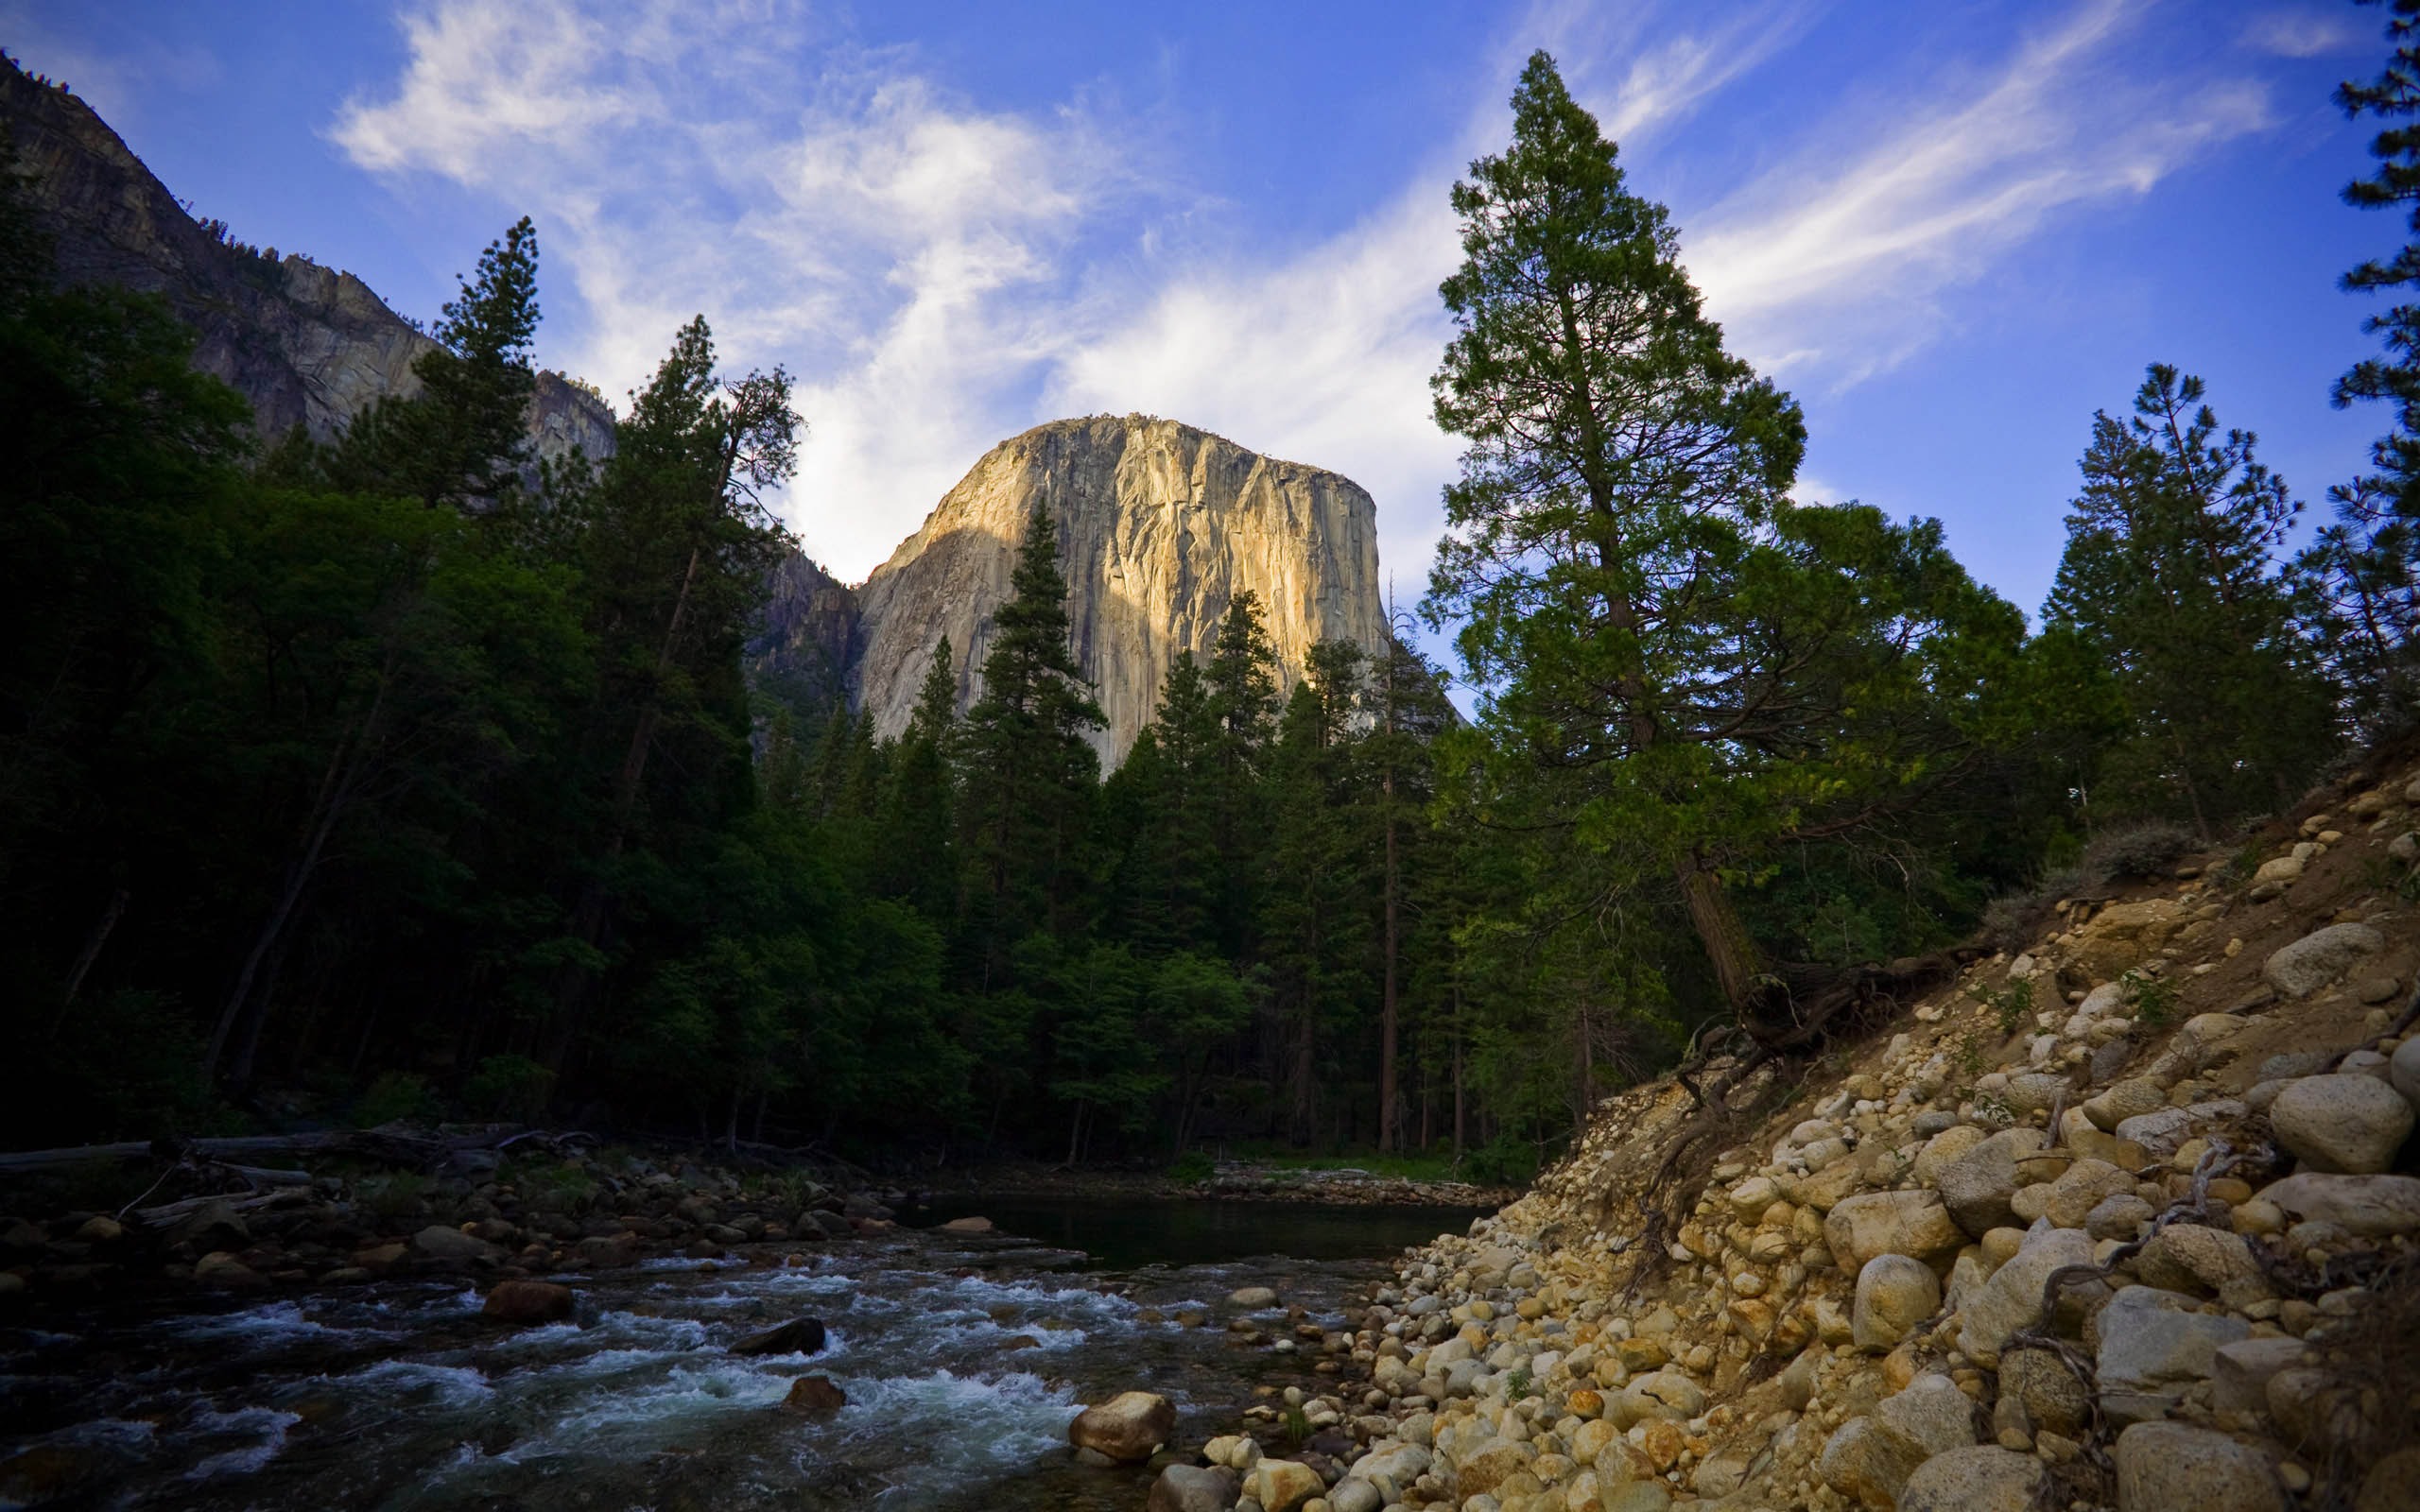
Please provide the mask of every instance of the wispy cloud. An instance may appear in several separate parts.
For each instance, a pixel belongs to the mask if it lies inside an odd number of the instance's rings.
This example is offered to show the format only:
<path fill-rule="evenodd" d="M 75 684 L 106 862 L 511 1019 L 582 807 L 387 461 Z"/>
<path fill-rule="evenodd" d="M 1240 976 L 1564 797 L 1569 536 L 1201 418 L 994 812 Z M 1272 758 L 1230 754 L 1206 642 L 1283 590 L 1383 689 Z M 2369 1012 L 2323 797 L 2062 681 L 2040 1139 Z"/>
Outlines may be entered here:
<path fill-rule="evenodd" d="M 2264 93 L 2248 80 L 2141 78 L 2139 53 L 2126 45 L 2152 8 L 2135 0 L 2089 0 L 2026 43 L 2005 68 L 1968 90 L 1950 80 L 1937 100 L 1894 105 L 1887 116 L 1830 124 L 1829 141 L 1687 219 L 1686 260 L 1714 310 L 1767 366 L 1817 371 L 1824 382 L 1852 382 L 1913 352 L 1945 324 L 1937 295 L 1981 278 L 2041 231 L 2050 215 L 2095 200 L 2141 195 L 2211 147 L 2271 123 Z"/>
<path fill-rule="evenodd" d="M 385 175 L 438 174 L 538 215 L 553 278 L 568 270 L 585 310 L 553 360 L 618 388 L 641 381 L 676 324 L 702 305 L 738 363 L 787 363 L 812 430 L 789 511 L 814 551 L 847 576 L 877 563 L 988 445 L 1063 413 L 1147 410 L 1210 427 L 1249 447 L 1346 472 L 1381 500 L 1382 554 L 1408 598 L 1419 593 L 1456 447 L 1430 423 L 1427 382 L 1448 331 L 1435 290 L 1459 255 L 1445 190 L 1469 159 L 1504 139 L 1506 93 L 1527 49 L 1543 43 L 1630 154 L 1670 152 L 1727 91 L 1746 89 L 1823 15 L 1815 0 L 1775 0 L 1752 8 L 1542 6 L 1471 64 L 1467 112 L 1416 145 L 1354 225 L 1278 255 L 1219 229 L 1227 209 L 1194 190 L 1150 115 L 1075 88 L 1052 108 L 994 111 L 941 86 L 909 53 L 866 49 L 781 0 L 736 0 L 708 9 L 636 0 L 609 13 L 566 0 L 431 0 L 404 24 L 409 60 L 390 87 L 351 102 L 330 131 L 357 163 Z M 1938 336 L 1947 291 L 1986 276 L 2065 211 L 2146 191 L 2186 163 L 2268 119 L 2257 89 L 2221 77 L 2150 77 L 2133 42 L 2152 0 L 2079 0 L 2006 60 L 1944 73 L 1907 98 L 1841 106 L 1805 129 L 1803 149 L 1706 203 L 1676 203 L 1689 265 L 1742 346 L 1792 384 L 1839 387 Z"/>
<path fill-rule="evenodd" d="M 2357 48 L 2373 34 L 2340 16 L 2308 4 L 2293 8 L 2274 9 L 2251 19 L 2242 29 L 2242 44 L 2261 53 L 2291 59 L 2307 59 Z"/>
<path fill-rule="evenodd" d="M 854 48 L 790 6 L 631 7 L 610 14 L 560 0 L 499 7 L 446 0 L 405 23 L 411 60 L 391 93 L 350 102 L 330 132 L 359 164 L 386 174 L 430 172 L 488 192 L 538 216 L 549 268 L 568 270 L 585 311 L 569 350 L 548 357 L 618 388 L 640 383 L 680 322 L 702 307 L 736 364 L 788 364 L 811 429 L 791 511 L 818 553 L 853 575 L 878 561 L 1001 428 L 1070 333 L 1059 316 L 1084 303 L 1063 254 L 1074 238 L 1111 211 L 1145 201 L 1128 152 L 1080 101 L 1042 116 L 986 112 L 915 74 L 903 58 Z"/>

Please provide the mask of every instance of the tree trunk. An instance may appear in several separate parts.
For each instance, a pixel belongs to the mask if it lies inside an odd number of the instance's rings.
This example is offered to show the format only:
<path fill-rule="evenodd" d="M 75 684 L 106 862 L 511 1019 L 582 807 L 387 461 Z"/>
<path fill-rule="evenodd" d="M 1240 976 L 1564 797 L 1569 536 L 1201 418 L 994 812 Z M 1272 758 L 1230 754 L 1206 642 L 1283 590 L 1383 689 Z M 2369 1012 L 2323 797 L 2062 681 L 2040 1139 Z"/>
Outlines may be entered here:
<path fill-rule="evenodd" d="M 1465 1152 L 1466 1112 L 1464 1080 L 1464 1051 L 1461 1019 L 1461 995 L 1458 984 L 1454 989 L 1455 1029 L 1452 1072 L 1453 1092 L 1453 1153 L 1455 1165 L 1459 1167 Z"/>
<path fill-rule="evenodd" d="M 69 1007 L 78 996 L 84 980 L 130 901 L 130 891 L 122 886 L 114 890 L 102 917 L 89 936 L 65 983 L 60 1010 L 51 1026 L 50 1035 L 55 1038 L 66 1020 Z"/>
<path fill-rule="evenodd" d="M 1677 864 L 1678 879 L 1693 927 L 1715 971 L 1719 988 L 1728 1006 L 1736 1013 L 1745 1006 L 1759 971 L 1758 954 L 1719 877 L 1697 858 L 1687 857 Z"/>
<path fill-rule="evenodd" d="M 290 863 L 277 899 L 253 943 L 219 1017 L 205 1053 L 202 1076 L 206 1084 L 216 1076 L 217 1065 L 251 1000 L 260 969 L 286 927 L 323 854 L 326 842 L 353 799 L 360 778 L 363 753 L 372 743 L 396 659 L 390 652 L 371 705 L 352 732 L 337 742 L 315 799 L 301 853 Z"/>
<path fill-rule="evenodd" d="M 603 860 L 607 868 L 619 859 L 627 844 L 629 829 L 661 713 L 661 688 L 671 663 L 700 561 L 700 549 L 692 547 L 660 647 L 652 684 L 643 705 L 615 781 L 613 818 Z M 579 1006 L 587 986 L 586 969 L 577 963 L 564 966 L 557 987 L 557 1022 L 546 1051 L 545 1065 L 560 1074 L 576 1032 Z M 604 876 L 593 875 L 583 884 L 573 919 L 573 936 L 593 950 L 602 942 L 611 898 Z"/>
<path fill-rule="evenodd" d="M 1392 1151 L 1397 1143 L 1395 1126 L 1395 960 L 1397 935 L 1395 909 L 1395 773 L 1391 765 L 1386 774 L 1387 833 L 1387 875 L 1386 971 L 1379 989 L 1378 1007 L 1378 1149 Z"/>

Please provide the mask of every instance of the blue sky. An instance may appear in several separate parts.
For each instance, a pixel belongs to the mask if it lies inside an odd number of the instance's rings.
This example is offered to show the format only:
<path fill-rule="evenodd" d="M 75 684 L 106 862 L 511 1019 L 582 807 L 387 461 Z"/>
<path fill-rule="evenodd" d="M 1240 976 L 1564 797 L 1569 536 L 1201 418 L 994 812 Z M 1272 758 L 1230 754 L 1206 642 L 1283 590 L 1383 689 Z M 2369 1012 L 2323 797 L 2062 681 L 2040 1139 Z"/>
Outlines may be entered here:
<path fill-rule="evenodd" d="M 1671 206 L 1689 266 L 1736 347 L 1802 398 L 1813 436 L 1799 494 L 1943 518 L 1968 566 L 2031 612 L 2048 586 L 2093 409 L 2122 410 L 2151 360 L 2204 374 L 2222 421 L 2258 431 L 2266 458 L 2322 513 L 2325 486 L 2354 472 L 2383 416 L 2329 409 L 2329 381 L 2369 349 L 2362 301 L 2336 290 L 2342 269 L 2401 240 L 2393 217 L 2345 209 L 2337 195 L 2368 160 L 2327 92 L 2382 61 L 2378 10 L 2336 0 L 1611 0 L 1601 5 L 811 5 L 765 0 L 687 5 L 523 0 L 216 4 L 0 0 L 0 44 L 90 99 L 174 191 L 247 239 L 356 271 L 401 311 L 429 318 L 483 243 L 526 211 L 544 247 L 542 359 L 620 393 L 642 380 L 683 318 L 702 309 L 735 365 L 786 364 L 811 428 L 786 512 L 812 553 L 853 580 L 879 562 L 989 444 L 1042 420 L 1099 411 L 1163 413 L 1361 481 L 1378 499 L 1384 565 L 1407 601 L 1421 590 L 1457 448 L 1428 422 L 1426 383 L 1447 332 L 1434 288 L 1456 257 L 1446 189 L 1470 158 L 1508 137 L 1510 82 L 1531 47 L 1547 46 L 1621 146 L 1635 187 Z"/>

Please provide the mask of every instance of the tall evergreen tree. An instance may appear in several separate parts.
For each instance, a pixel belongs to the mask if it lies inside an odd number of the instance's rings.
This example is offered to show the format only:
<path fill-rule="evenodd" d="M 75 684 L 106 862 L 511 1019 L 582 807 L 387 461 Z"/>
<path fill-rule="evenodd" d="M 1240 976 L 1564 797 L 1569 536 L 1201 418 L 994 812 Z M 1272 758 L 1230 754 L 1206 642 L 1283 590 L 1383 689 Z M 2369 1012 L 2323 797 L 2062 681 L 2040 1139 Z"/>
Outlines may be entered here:
<path fill-rule="evenodd" d="M 2338 380 L 2332 397 L 2337 407 L 2379 401 L 2390 407 L 2391 429 L 2372 446 L 2372 472 L 2329 489 L 2336 520 L 2319 532 L 2295 562 L 2306 609 L 2319 630 L 2328 661 L 2354 716 L 2372 727 L 2401 725 L 2420 712 L 2420 305 L 2411 294 L 2420 283 L 2420 128 L 2410 123 L 2420 112 L 2420 0 L 2391 0 L 2385 35 L 2393 49 L 2385 67 L 2374 81 L 2340 83 L 2334 99 L 2352 120 L 2374 116 L 2382 126 L 2369 145 L 2377 171 L 2345 186 L 2344 199 L 2356 208 L 2399 210 L 2405 215 L 2407 241 L 2391 258 L 2367 260 L 2343 275 L 2347 292 L 2387 295 L 2396 302 L 2366 318 L 2364 328 L 2379 336 L 2386 351 L 2357 364 Z"/>
<path fill-rule="evenodd" d="M 2065 554 L 2045 612 L 2051 625 L 2074 628 L 2113 665 L 2133 729 L 2105 757 L 2103 783 L 2138 810 L 2157 811 L 2171 790 L 2204 834 L 2224 818 L 2286 802 L 2332 743 L 2326 692 L 2312 674 L 2272 558 L 2298 509 L 2283 481 L 2257 460 L 2251 432 L 2220 430 L 2200 379 L 2153 364 L 2136 395 L 2131 421 L 2097 413 Z"/>
<path fill-rule="evenodd" d="M 1106 721 L 1074 659 L 1054 524 L 1038 507 L 1028 522 L 1012 572 L 1011 597 L 994 615 L 993 639 L 982 668 L 982 696 L 968 713 L 963 734 L 964 770 L 960 820 L 978 986 L 1004 979 L 1014 943 L 1029 934 L 1065 929 L 1074 924 L 1090 799 L 1098 778 L 1098 756 L 1087 735 Z"/>

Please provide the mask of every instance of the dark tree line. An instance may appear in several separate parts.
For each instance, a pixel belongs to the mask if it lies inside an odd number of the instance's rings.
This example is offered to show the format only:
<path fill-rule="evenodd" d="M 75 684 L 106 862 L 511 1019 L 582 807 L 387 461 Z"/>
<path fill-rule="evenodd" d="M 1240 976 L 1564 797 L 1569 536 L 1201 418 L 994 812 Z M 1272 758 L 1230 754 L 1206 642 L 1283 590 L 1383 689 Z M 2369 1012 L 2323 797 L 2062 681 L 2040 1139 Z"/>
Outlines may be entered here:
<path fill-rule="evenodd" d="M 0 436 L 15 467 L 0 533 L 0 965 L 22 1009 L 0 1095 L 9 1140 L 42 1143 L 296 1118 L 538 1115 L 945 1160 L 994 1152 L 1161 1159 L 1236 1141 L 1451 1153 L 1485 1174 L 1516 1174 L 1573 1129 L 1604 1091 L 1670 1063 L 1709 1026 L 1803 1050 L 1824 985 L 1970 938 L 1981 910 L 2123 825 L 2165 821 L 2207 842 L 2288 803 L 2344 747 L 2411 722 L 2420 404 L 2410 306 L 2378 317 L 2386 352 L 2346 375 L 2338 402 L 2390 401 L 2395 424 L 2317 532 L 2294 537 L 2297 500 L 2187 373 L 2154 364 L 2127 413 L 2093 416 L 2058 579 L 2037 627 L 1954 560 L 1939 524 L 1799 498 L 1800 406 L 1728 350 L 1680 264 L 1676 233 L 1540 53 L 1513 94 L 1513 139 L 1455 187 L 1465 261 L 1441 291 L 1457 330 L 1434 382 L 1438 423 L 1468 443 L 1423 616 L 1459 653 L 1467 716 L 1400 623 L 1381 647 L 1331 644 L 1281 669 L 1252 597 L 1236 598 L 1204 657 L 1180 656 L 1132 751 L 1103 773 L 1099 709 L 1072 657 L 1054 523 L 1030 520 L 980 667 L 940 643 L 904 730 L 745 684 L 741 655 L 786 539 L 765 507 L 801 442 L 784 372 L 721 373 L 702 318 L 680 331 L 600 467 L 527 454 L 538 246 L 526 220 L 490 248 L 436 326 L 416 395 L 373 405 L 334 441 L 250 449 L 241 399 L 190 369 L 191 337 L 150 299 L 55 284 L 20 194 L 0 195 Z M 2420 112 L 2419 0 L 2393 0 L 2394 62 L 2341 103 L 2394 123 Z M 2420 205 L 2420 136 L 2390 124 L 2355 204 Z M 2420 277 L 2414 244 L 2347 282 L 2394 291 Z"/>

